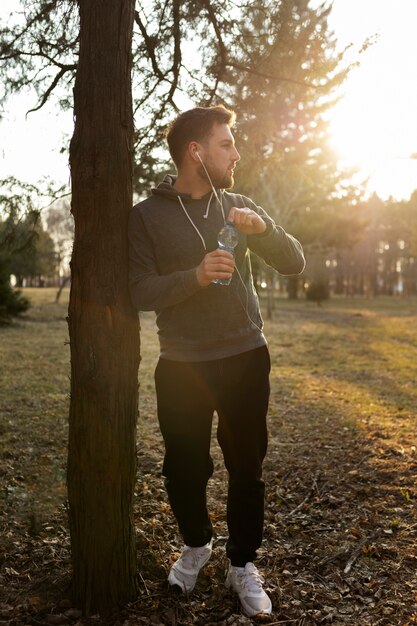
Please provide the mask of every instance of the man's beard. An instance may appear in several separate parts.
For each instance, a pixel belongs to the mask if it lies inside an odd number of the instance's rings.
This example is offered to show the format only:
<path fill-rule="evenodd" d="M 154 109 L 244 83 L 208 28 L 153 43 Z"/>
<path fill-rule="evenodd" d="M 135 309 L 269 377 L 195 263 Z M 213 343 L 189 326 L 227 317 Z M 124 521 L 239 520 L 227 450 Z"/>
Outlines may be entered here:
<path fill-rule="evenodd" d="M 233 174 L 227 170 L 225 172 L 221 172 L 217 169 L 207 163 L 204 163 L 206 168 L 212 184 L 215 189 L 229 189 L 233 187 L 234 181 Z M 207 181 L 208 177 L 203 165 L 199 166 L 198 173 L 203 180 Z"/>

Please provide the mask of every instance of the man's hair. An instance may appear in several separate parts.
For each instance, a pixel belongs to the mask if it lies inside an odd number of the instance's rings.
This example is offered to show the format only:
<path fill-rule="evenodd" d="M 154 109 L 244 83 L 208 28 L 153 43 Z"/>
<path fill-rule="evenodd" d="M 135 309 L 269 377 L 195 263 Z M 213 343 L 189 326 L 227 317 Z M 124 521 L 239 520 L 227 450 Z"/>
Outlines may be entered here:
<path fill-rule="evenodd" d="M 228 109 L 222 105 L 210 107 L 196 107 L 190 110 L 183 112 L 169 124 L 165 135 L 168 144 L 170 155 L 178 170 L 181 165 L 186 150 L 190 142 L 196 141 L 201 143 L 209 137 L 215 124 L 226 124 L 230 127 L 233 125 L 236 117 L 234 111 Z"/>

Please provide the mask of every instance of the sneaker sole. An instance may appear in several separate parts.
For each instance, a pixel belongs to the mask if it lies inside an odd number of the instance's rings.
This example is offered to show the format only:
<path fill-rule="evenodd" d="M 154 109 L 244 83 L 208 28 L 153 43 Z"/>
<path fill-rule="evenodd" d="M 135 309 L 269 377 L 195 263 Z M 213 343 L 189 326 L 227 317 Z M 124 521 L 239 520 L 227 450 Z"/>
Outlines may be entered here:
<path fill-rule="evenodd" d="M 170 578 L 172 579 L 168 579 L 169 587 L 172 590 L 176 592 L 185 595 L 191 594 L 190 593 L 194 590 L 195 586 L 195 584 L 191 589 L 187 589 L 184 584 L 177 580 L 172 577 Z"/>

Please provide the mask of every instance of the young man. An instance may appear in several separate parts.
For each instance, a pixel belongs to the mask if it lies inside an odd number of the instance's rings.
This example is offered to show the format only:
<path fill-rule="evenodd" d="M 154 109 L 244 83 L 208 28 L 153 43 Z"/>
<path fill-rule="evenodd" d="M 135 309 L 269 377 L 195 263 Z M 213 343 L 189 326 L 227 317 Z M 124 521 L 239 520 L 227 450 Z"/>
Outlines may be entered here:
<path fill-rule="evenodd" d="M 218 106 L 207 108 L 198 107 L 180 114 L 169 127 L 167 137 L 170 153 L 178 172 L 177 176 L 167 176 L 150 197 L 133 208 L 130 219 L 130 284 L 132 299 L 138 310 L 156 310 L 160 346 L 160 358 L 155 372 L 158 418 L 165 445 L 163 473 L 170 503 L 185 544 L 180 557 L 169 572 L 168 582 L 188 593 L 193 590 L 200 570 L 210 558 L 212 547 L 212 528 L 206 504 L 206 485 L 213 472 L 210 445 L 213 412 L 219 414 L 217 435 L 229 477 L 227 507 L 228 540 L 226 550 L 230 563 L 226 584 L 237 592 L 244 610 L 249 615 L 272 613 L 271 600 L 262 588 L 262 578 L 253 562 L 262 539 L 264 512 L 264 484 L 262 480 L 262 465 L 267 446 L 266 416 L 268 407 L 270 362 L 257 298 L 252 279 L 249 252 L 253 251 L 283 275 L 300 274 L 305 264 L 301 244 L 273 222 L 264 210 L 245 197 L 225 191 L 233 186 L 234 169 L 240 157 L 231 131 L 235 116 L 233 112 Z M 238 243 L 233 254 L 218 245 L 217 236 L 226 221 L 233 223 L 238 235 Z M 212 283 L 216 279 L 232 279 L 229 285 Z"/>

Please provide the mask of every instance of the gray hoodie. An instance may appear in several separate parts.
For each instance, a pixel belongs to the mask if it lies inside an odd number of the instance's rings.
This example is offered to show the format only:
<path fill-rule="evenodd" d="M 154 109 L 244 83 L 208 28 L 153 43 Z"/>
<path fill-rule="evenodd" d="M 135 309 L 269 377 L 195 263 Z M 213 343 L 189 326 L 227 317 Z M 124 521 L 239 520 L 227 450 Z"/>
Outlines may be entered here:
<path fill-rule="evenodd" d="M 273 222 L 264 210 L 247 197 L 221 190 L 218 194 L 223 206 L 223 212 L 215 196 L 210 193 L 200 199 L 192 199 L 190 195 L 178 192 L 172 187 L 176 177 L 167 176 L 148 198 L 132 208 L 129 223 L 130 263 L 129 279 L 132 302 L 141 311 L 156 310 L 161 358 L 182 361 L 204 361 L 232 356 L 267 344 L 261 329 L 263 325 L 256 292 L 253 284 L 249 251 L 253 251 L 283 275 L 299 274 L 304 269 L 305 261 L 300 243 Z M 267 225 L 266 231 L 260 235 L 245 235 L 239 232 L 239 241 L 235 251 L 235 271 L 229 286 L 212 284 L 202 288 L 197 281 L 196 270 L 206 253 L 218 248 L 217 236 L 224 223 L 223 213 L 227 216 L 232 207 L 248 207 L 261 215 Z"/>

